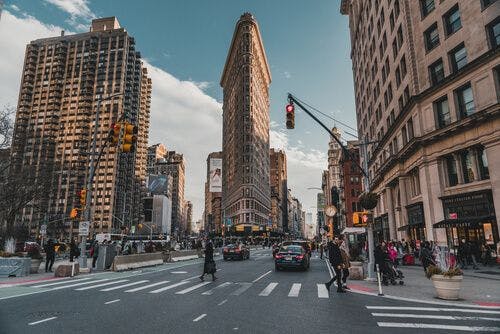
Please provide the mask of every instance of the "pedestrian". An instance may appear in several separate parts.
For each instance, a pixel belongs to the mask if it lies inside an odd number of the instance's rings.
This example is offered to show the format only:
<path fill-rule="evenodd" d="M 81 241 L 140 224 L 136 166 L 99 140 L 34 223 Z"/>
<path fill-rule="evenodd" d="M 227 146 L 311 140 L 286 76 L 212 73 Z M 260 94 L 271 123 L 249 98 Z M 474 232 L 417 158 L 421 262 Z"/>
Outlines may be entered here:
<path fill-rule="evenodd" d="M 95 240 L 91 247 L 91 249 L 90 254 L 93 260 L 92 261 L 92 268 L 95 268 L 96 264 L 99 254 L 99 244 L 97 240 Z"/>
<path fill-rule="evenodd" d="M 202 252 L 202 244 L 201 239 L 198 239 L 196 243 L 196 253 L 197 251 L 198 258 L 202 258 L 203 257 Z"/>
<path fill-rule="evenodd" d="M 72 239 L 70 245 L 70 251 L 69 249 L 70 257 L 70 262 L 74 262 L 74 258 L 77 257 L 79 257 L 80 253 L 79 249 L 78 248 L 77 244 L 76 244 L 74 239 Z"/>
<path fill-rule="evenodd" d="M 462 239 L 460 243 L 459 243 L 457 255 L 458 259 L 461 269 L 467 269 L 467 268 L 468 248 L 465 239 Z"/>
<path fill-rule="evenodd" d="M 205 274 L 210 274 L 212 275 L 212 279 L 214 282 L 217 278 L 215 276 L 216 269 L 216 265 L 213 257 L 214 253 L 213 243 L 209 240 L 208 241 L 205 248 L 205 257 L 203 273 L 200 277 L 200 281 L 204 281 L 204 278 Z"/>
<path fill-rule="evenodd" d="M 425 272 L 430 265 L 436 265 L 436 263 L 432 255 L 432 252 L 430 248 L 431 247 L 429 242 L 425 241 L 422 245 L 421 247 L 420 258 L 424 271 Z"/>
<path fill-rule="evenodd" d="M 347 278 L 349 277 L 350 259 L 349 253 L 347 248 L 348 248 L 343 235 L 341 235 L 340 242 L 340 247 L 342 259 L 342 287 L 345 289 L 351 290 L 350 289 L 347 285 Z"/>
<path fill-rule="evenodd" d="M 322 241 L 319 246 L 320 250 L 320 259 L 323 259 L 324 247 L 324 245 Z"/>
<path fill-rule="evenodd" d="M 52 239 L 49 239 L 44 247 L 44 248 L 46 255 L 45 272 L 52 272 L 52 267 L 54 263 L 55 259 L 55 246 Z"/>
<path fill-rule="evenodd" d="M 342 281 L 341 283 L 342 273 L 342 256 L 341 251 L 339 246 L 341 241 L 336 237 L 333 243 L 331 240 L 327 246 L 328 250 L 329 261 L 334 269 L 335 275 L 329 282 L 325 283 L 326 288 L 329 290 L 335 279 L 337 283 L 337 293 L 343 293 L 346 291 L 342 287 Z"/>
<path fill-rule="evenodd" d="M 472 242 L 469 241 L 469 248 L 470 256 L 472 261 L 473 269 L 476 270 L 478 269 L 477 260 L 479 257 L 479 247 L 476 241 Z"/>

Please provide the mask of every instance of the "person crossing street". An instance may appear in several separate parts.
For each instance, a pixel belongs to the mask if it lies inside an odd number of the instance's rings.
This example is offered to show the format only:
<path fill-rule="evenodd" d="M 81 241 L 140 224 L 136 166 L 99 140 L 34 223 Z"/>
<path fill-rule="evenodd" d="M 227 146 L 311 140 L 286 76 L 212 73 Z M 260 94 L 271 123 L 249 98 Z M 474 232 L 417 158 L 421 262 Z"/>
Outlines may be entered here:
<path fill-rule="evenodd" d="M 329 282 L 325 283 L 326 288 L 329 290 L 335 279 L 337 283 L 337 293 L 344 293 L 345 291 L 342 286 L 342 266 L 343 264 L 341 251 L 339 246 L 341 241 L 336 237 L 333 242 L 330 241 L 327 246 L 328 252 L 329 261 L 334 269 L 335 275 Z"/>
<path fill-rule="evenodd" d="M 208 240 L 206 245 L 205 252 L 205 259 L 204 264 L 203 273 L 200 277 L 200 281 L 204 281 L 204 278 L 205 274 L 210 274 L 212 275 L 212 279 L 214 282 L 217 278 L 216 276 L 215 278 L 216 267 L 215 262 L 213 257 L 214 255 L 214 248 L 212 243 L 211 240 Z"/>

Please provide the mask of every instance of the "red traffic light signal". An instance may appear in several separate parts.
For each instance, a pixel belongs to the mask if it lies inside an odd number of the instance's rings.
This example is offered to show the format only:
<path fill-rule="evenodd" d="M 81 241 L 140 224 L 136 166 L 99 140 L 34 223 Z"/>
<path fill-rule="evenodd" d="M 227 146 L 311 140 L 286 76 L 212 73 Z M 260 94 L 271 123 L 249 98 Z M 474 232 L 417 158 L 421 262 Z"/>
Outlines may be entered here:
<path fill-rule="evenodd" d="M 286 106 L 286 125 L 287 129 L 294 129 L 294 122 L 295 124 L 294 115 L 294 105 L 291 103 Z"/>
<path fill-rule="evenodd" d="M 286 107 L 286 112 L 289 113 L 294 112 L 294 105 L 292 104 L 288 104 Z"/>

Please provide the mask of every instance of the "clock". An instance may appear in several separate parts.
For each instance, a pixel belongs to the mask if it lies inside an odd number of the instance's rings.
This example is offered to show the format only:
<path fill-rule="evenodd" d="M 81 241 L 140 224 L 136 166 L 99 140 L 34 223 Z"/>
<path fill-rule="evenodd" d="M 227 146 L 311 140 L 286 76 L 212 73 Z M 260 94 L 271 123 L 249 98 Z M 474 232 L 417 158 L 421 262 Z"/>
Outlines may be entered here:
<path fill-rule="evenodd" d="M 334 205 L 330 205 L 325 208 L 325 212 L 328 217 L 333 217 L 337 213 L 337 209 Z"/>

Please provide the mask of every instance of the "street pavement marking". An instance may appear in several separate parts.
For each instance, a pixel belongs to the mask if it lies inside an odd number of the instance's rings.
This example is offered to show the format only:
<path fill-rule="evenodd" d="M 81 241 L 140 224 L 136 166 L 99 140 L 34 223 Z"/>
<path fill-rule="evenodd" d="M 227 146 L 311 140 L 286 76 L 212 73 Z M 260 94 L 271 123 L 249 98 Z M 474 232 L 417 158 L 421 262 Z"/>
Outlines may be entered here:
<path fill-rule="evenodd" d="M 128 279 L 122 279 L 124 280 L 113 281 L 99 284 L 85 287 L 74 289 L 77 291 L 82 291 L 96 288 L 109 285 L 121 283 L 129 281 Z"/>
<path fill-rule="evenodd" d="M 367 309 L 390 310 L 402 310 L 421 311 L 444 312 L 452 312 L 473 313 L 496 314 L 500 314 L 500 311 L 491 310 L 477 309 L 473 309 L 451 308 L 439 308 L 417 307 L 408 307 L 394 306 L 396 307 L 390 306 L 366 306 Z"/>
<path fill-rule="evenodd" d="M 195 278 L 199 278 L 201 276 L 197 275 L 196 276 L 188 277 L 190 278 L 183 279 L 183 281 L 187 281 L 191 280 Z"/>
<path fill-rule="evenodd" d="M 211 283 L 212 282 L 204 282 L 200 283 L 185 289 L 180 291 L 176 292 L 176 294 L 185 294 L 197 289 Z"/>
<path fill-rule="evenodd" d="M 467 326 L 445 325 L 435 324 L 413 323 L 404 323 L 382 322 L 377 322 L 377 326 L 382 327 L 407 328 L 412 328 L 435 329 L 440 329 L 462 331 L 469 331 L 474 332 L 479 331 L 496 332 L 500 332 L 500 327 L 494 327 L 472 326 Z"/>
<path fill-rule="evenodd" d="M 227 302 L 227 299 L 224 300 L 217 304 L 219 306 L 220 306 Z"/>
<path fill-rule="evenodd" d="M 57 290 L 66 288 L 70 288 L 72 287 L 84 285 L 101 282 L 105 281 L 109 281 L 111 279 L 107 278 L 109 279 L 103 279 L 90 281 L 78 283 L 62 286 L 55 287 L 50 290 Z"/>
<path fill-rule="evenodd" d="M 56 319 L 58 317 L 51 317 L 49 318 L 48 318 L 41 320 L 29 323 L 27 324 L 31 326 L 34 325 L 45 322 Z"/>
<path fill-rule="evenodd" d="M 159 293 L 176 287 L 184 284 L 188 284 L 190 282 L 188 281 L 182 281 L 177 283 L 176 283 L 159 289 L 148 292 L 151 293 Z"/>
<path fill-rule="evenodd" d="M 301 288 L 301 284 L 299 283 L 294 283 L 291 288 L 289 292 L 288 297 L 298 297 Z"/>
<path fill-rule="evenodd" d="M 247 290 L 252 286 L 252 283 L 236 283 L 242 286 L 236 290 L 235 291 L 230 294 L 232 295 L 240 295 Z"/>
<path fill-rule="evenodd" d="M 326 284 L 317 284 L 318 299 L 319 298 L 329 298 L 329 294 L 328 290 L 325 285 Z"/>
<path fill-rule="evenodd" d="M 185 274 L 189 272 L 185 271 L 173 271 L 170 273 L 175 274 Z"/>
<path fill-rule="evenodd" d="M 112 287 L 103 289 L 99 290 L 101 291 L 110 291 L 114 290 L 131 286 L 147 282 L 149 282 L 149 280 L 140 280 L 142 281 L 138 281 L 129 283 L 122 285 Z"/>
<path fill-rule="evenodd" d="M 266 288 L 259 293 L 259 296 L 269 296 L 274 289 L 275 289 L 278 284 L 279 283 L 273 282 L 271 283 L 269 283 Z"/>
<path fill-rule="evenodd" d="M 151 284 L 136 288 L 128 290 L 124 291 L 128 293 L 129 293 L 138 291 L 163 284 L 169 283 L 171 281 L 162 281 L 158 282 Z"/>
<path fill-rule="evenodd" d="M 500 321 L 500 318 L 480 317 L 463 316 L 443 315 L 439 315 L 417 314 L 410 314 L 388 313 L 370 313 L 376 317 L 385 317 L 408 318 L 418 318 L 429 319 L 452 320 L 466 320 L 489 321 Z"/>
<path fill-rule="evenodd" d="M 110 301 L 103 303 L 107 305 L 108 304 L 110 304 L 120 301 L 120 299 L 118 299 Z"/>
<path fill-rule="evenodd" d="M 254 283 L 258 281 L 267 275 L 272 272 L 271 270 L 263 274 L 251 282 Z"/>
<path fill-rule="evenodd" d="M 201 315 L 194 319 L 193 318 L 193 322 L 197 322 L 205 317 L 207 314 L 201 314 Z"/>
<path fill-rule="evenodd" d="M 232 284 L 231 282 L 227 282 L 223 283 L 214 288 L 209 290 L 202 293 L 202 295 L 212 295 L 214 292 L 214 290 L 222 288 Z"/>
<path fill-rule="evenodd" d="M 38 285 L 31 286 L 29 287 L 36 288 L 47 287 L 49 286 L 65 284 L 71 282 L 77 282 L 91 279 L 93 277 L 86 277 L 84 278 L 77 279 L 71 280 L 72 279 L 61 281 L 59 281 L 54 283 L 50 283 Z"/>

